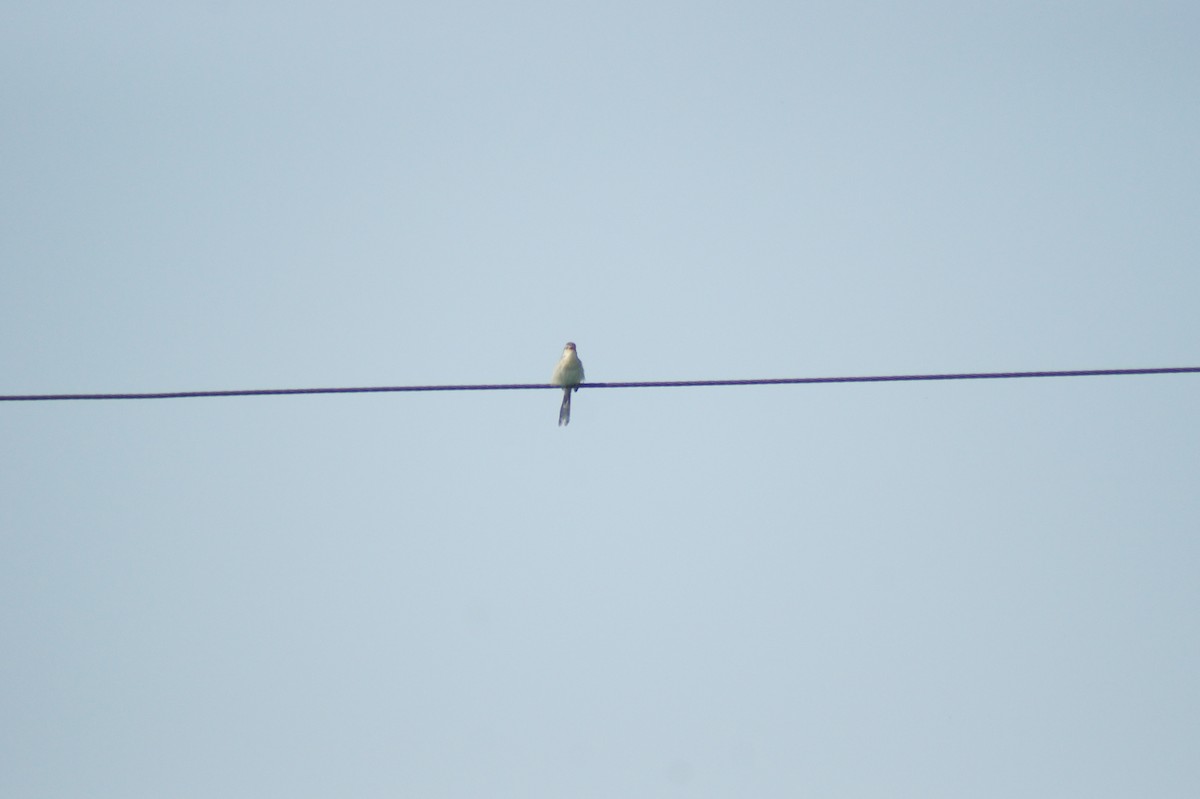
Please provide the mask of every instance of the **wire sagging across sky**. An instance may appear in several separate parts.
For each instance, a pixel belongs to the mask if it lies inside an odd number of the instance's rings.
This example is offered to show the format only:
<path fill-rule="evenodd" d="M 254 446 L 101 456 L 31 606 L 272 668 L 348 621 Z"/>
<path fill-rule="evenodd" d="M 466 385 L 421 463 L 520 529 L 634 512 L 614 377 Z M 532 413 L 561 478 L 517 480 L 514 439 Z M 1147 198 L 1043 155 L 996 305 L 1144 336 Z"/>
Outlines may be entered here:
<path fill-rule="evenodd" d="M 590 382 L 580 384 L 580 388 L 656 388 L 889 382 L 973 380 L 1152 375 L 1200 373 L 1200 367 L 1149 368 L 967 373 L 786 378 L 671 381 L 608 382 Z M 188 391 L 141 393 L 101 393 L 0 395 L 0 401 L 19 402 L 52 401 L 173 399 L 192 398 L 258 396 L 375 393 L 446 391 L 476 391 L 550 389 L 561 390 L 560 385 L 538 384 L 485 384 L 263 389 Z"/>

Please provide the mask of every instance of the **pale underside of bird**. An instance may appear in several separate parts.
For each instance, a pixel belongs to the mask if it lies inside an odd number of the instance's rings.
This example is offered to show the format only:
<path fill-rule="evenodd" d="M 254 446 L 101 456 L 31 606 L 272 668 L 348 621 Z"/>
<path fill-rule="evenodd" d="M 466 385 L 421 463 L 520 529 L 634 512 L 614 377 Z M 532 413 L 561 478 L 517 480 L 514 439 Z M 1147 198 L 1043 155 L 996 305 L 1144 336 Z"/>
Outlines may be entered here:
<path fill-rule="evenodd" d="M 565 346 L 562 356 L 555 368 L 551 380 L 551 384 L 564 387 L 564 392 L 559 417 L 559 426 L 569 425 L 571 406 L 571 395 L 584 380 L 584 366 L 578 357 L 576 346 L 573 342 L 568 342 Z"/>

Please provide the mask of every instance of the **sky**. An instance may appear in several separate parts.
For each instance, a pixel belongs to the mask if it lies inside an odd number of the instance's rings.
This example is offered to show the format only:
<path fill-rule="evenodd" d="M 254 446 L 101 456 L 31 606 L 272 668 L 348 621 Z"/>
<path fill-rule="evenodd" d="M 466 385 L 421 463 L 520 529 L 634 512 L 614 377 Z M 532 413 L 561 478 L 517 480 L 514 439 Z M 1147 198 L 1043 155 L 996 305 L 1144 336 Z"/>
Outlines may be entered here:
<path fill-rule="evenodd" d="M 920 383 L 580 390 L 564 429 L 553 390 L 0 404 L 0 794 L 10 797 L 626 796 L 1193 797 L 1200 788 L 1200 432 L 1197 375 Z M 545 382 L 569 339 L 593 382 L 1200 366 L 1200 9 L 1192 2 L 779 3 L 775 2 L 87 3 L 5 1 L 0 20 L 0 394 Z"/>

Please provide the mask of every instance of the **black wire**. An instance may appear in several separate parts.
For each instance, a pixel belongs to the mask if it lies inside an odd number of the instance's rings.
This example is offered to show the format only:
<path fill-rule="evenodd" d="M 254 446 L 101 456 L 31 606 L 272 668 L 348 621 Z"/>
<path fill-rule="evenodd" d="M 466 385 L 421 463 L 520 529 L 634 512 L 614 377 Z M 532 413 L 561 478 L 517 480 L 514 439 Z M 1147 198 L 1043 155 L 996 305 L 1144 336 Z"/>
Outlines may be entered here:
<path fill-rule="evenodd" d="M 989 379 L 1101 376 L 1200 373 L 1200 367 L 1167 367 L 1159 368 L 1088 370 L 981 373 L 968 373 L 826 377 L 740 380 L 684 381 L 618 383 L 584 383 L 582 387 L 624 388 L 639 387 L 721 386 L 841 383 L 891 382 Z"/>
<path fill-rule="evenodd" d="M 765 379 L 582 383 L 580 388 L 650 388 L 844 383 L 968 380 L 1169 374 L 1200 373 L 1200 367 L 1167 367 L 1161 368 L 975 373 L 824 377 Z M 562 387 L 548 384 L 484 384 L 480 385 L 437 385 L 229 390 L 137 393 L 0 395 L 0 401 L 126 400 L 253 396 L 453 391 L 557 389 Z"/>

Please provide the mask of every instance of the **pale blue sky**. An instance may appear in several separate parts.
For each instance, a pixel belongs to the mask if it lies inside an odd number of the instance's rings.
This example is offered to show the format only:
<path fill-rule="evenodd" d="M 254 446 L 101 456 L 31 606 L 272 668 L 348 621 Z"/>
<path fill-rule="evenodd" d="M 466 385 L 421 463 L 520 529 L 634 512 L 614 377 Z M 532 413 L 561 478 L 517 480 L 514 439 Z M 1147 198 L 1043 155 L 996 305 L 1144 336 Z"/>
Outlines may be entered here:
<path fill-rule="evenodd" d="M 15 797 L 634 796 L 1193 797 L 1200 788 L 1200 434 L 1197 375 L 962 383 L 580 391 L 566 430 L 551 391 L 0 405 L 0 795 Z M 115 4 L 3 2 L 0 17 L 0 394 L 545 381 L 568 338 L 596 381 L 1200 365 L 1200 13 L 1194 3 L 763 3 Z"/>

